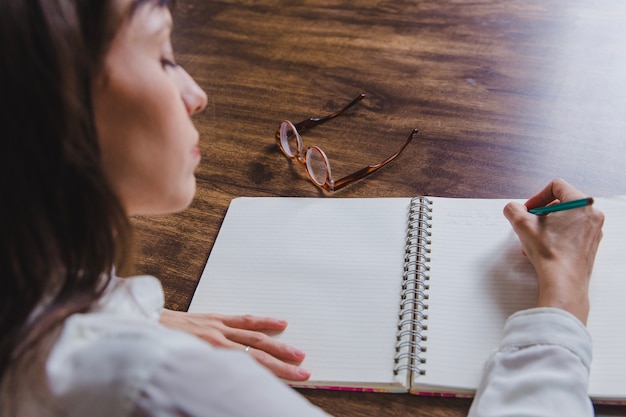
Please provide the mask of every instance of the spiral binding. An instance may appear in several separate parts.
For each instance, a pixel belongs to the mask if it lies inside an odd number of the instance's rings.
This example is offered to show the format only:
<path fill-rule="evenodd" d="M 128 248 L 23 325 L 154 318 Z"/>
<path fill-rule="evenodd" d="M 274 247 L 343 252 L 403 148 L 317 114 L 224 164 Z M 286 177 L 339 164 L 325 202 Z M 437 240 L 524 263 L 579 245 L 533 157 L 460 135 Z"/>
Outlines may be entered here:
<path fill-rule="evenodd" d="M 416 197 L 411 199 L 406 239 L 403 278 L 397 337 L 394 373 L 397 374 L 402 371 L 407 371 L 411 380 L 414 375 L 425 375 L 426 371 L 424 367 L 426 360 L 425 356 L 428 326 L 428 306 L 430 246 L 432 211 L 432 201 L 425 197 Z"/>

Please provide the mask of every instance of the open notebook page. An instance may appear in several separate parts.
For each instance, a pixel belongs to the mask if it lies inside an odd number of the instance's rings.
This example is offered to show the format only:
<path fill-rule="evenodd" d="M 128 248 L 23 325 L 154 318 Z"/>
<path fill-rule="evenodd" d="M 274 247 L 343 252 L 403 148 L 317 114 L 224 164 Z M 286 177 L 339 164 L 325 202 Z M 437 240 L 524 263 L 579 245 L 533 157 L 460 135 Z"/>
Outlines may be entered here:
<path fill-rule="evenodd" d="M 428 197 L 432 201 L 430 281 L 428 319 L 426 363 L 424 367 L 426 375 L 417 377 L 415 383 L 432 385 L 433 391 L 455 392 L 466 390 L 470 393 L 477 387 L 484 362 L 490 351 L 498 345 L 505 319 L 513 312 L 533 306 L 536 283 L 531 264 L 522 256 L 520 243 L 502 212 L 504 205 L 512 200 L 455 199 Z"/>
<path fill-rule="evenodd" d="M 410 199 L 316 199 L 294 198 L 237 198 L 232 201 L 190 306 L 189 312 L 217 312 L 225 314 L 251 314 L 286 319 L 289 323 L 287 330 L 275 337 L 305 351 L 307 356 L 302 366 L 313 371 L 309 384 L 323 383 L 339 386 L 377 386 L 382 389 L 399 390 L 400 386 L 390 387 L 385 384 L 406 383 L 406 373 L 395 377 L 393 372 L 407 220 Z"/>
<path fill-rule="evenodd" d="M 591 370 L 589 393 L 593 399 L 626 399 L 626 361 L 624 361 L 624 353 L 626 349 L 626 331 L 623 326 L 626 316 L 626 305 L 624 301 L 626 294 L 626 197 L 606 199 L 596 198 L 594 204 L 604 212 L 605 218 L 602 240 L 597 254 L 590 286 L 590 300 L 591 306 L 588 324 L 593 343 L 593 356 Z"/>
<path fill-rule="evenodd" d="M 503 206 L 510 200 L 446 199 L 434 197 L 433 209 L 429 309 L 426 376 L 417 378 L 416 383 L 428 385 L 414 391 L 433 389 L 442 391 L 465 390 L 473 391 L 478 384 L 484 361 L 499 342 L 504 322 L 511 313 L 534 305 L 536 286 L 534 271 L 521 252 L 521 245 L 502 213 Z M 626 363 L 621 359 L 626 335 L 621 330 L 620 323 L 625 312 L 622 299 L 626 291 L 626 258 L 623 253 L 626 230 L 626 200 L 597 198 L 595 203 L 605 214 L 604 237 L 597 256 L 590 290 L 591 310 L 588 326 L 594 342 L 593 359 L 589 394 L 596 399 L 608 397 L 623 397 L 623 388 L 626 384 Z"/>

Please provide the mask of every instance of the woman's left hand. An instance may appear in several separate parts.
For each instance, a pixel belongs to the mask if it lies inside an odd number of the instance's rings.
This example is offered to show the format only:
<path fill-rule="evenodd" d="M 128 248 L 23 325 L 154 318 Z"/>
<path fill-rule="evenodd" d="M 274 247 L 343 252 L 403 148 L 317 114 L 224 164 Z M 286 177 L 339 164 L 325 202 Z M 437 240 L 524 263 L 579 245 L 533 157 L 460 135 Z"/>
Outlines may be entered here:
<path fill-rule="evenodd" d="M 165 326 L 190 333 L 197 336 L 214 346 L 238 350 L 245 350 L 261 364 L 267 368 L 277 376 L 286 380 L 299 381 L 307 380 L 310 376 L 310 372 L 298 366 L 304 359 L 305 353 L 295 348 L 280 342 L 271 337 L 267 333 L 283 331 L 287 325 L 286 321 L 277 319 L 250 315 L 233 316 L 208 313 L 189 313 L 164 309 L 159 321 Z"/>

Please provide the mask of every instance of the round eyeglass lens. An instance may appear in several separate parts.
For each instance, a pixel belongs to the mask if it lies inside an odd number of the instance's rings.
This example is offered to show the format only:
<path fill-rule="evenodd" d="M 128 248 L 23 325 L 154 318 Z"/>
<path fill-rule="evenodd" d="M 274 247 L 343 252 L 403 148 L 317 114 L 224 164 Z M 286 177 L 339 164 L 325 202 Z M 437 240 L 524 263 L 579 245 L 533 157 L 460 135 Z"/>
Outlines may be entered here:
<path fill-rule="evenodd" d="M 306 163 L 308 172 L 315 183 L 321 186 L 325 184 L 330 175 L 330 168 L 325 154 L 317 147 L 312 147 L 307 150 L 306 157 Z"/>
<path fill-rule="evenodd" d="M 291 123 L 287 121 L 282 121 L 280 128 L 280 138 L 281 146 L 284 152 L 290 157 L 295 157 L 299 152 L 299 136 L 295 128 Z"/>

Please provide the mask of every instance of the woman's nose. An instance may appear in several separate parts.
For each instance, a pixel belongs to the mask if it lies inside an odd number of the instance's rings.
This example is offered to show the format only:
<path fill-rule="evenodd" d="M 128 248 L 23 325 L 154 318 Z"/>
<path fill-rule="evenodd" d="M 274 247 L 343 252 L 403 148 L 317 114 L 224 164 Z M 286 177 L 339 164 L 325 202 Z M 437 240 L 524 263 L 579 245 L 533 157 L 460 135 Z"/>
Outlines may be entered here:
<path fill-rule="evenodd" d="M 208 101 L 207 95 L 204 91 L 186 71 L 183 67 L 179 67 L 179 78 L 181 90 L 181 96 L 189 114 L 193 115 L 205 109 Z"/>

